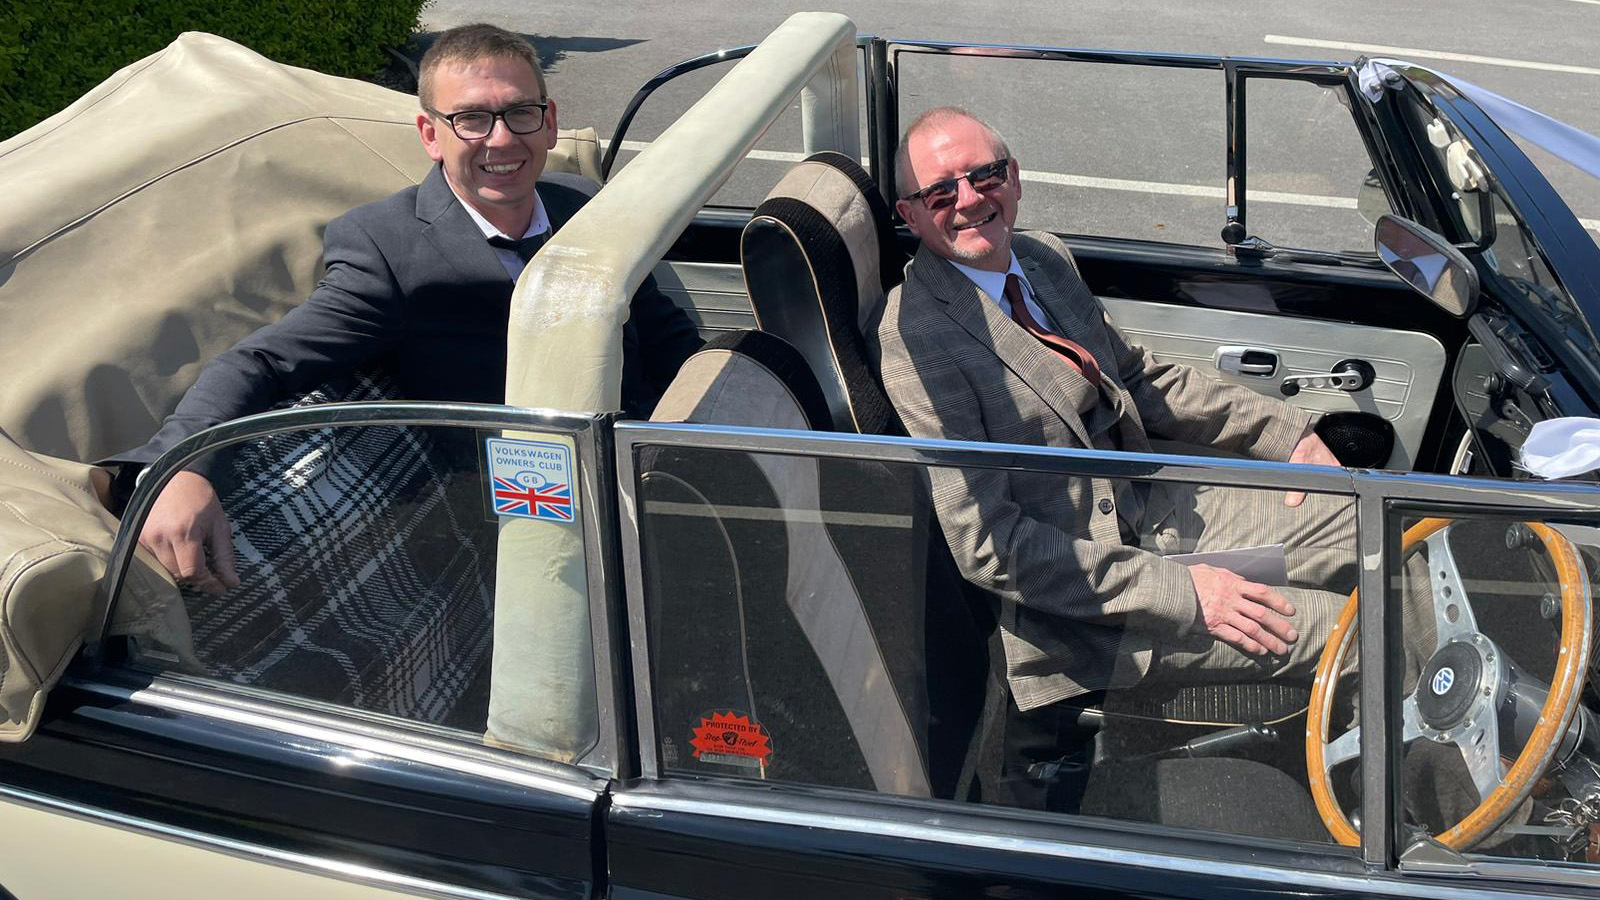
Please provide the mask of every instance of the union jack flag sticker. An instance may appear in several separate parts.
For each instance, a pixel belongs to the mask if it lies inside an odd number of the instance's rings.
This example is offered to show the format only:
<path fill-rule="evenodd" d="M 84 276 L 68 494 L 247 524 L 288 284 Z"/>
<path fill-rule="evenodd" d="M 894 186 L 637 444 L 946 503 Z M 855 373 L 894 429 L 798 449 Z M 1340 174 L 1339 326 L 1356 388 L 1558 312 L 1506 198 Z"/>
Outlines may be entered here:
<path fill-rule="evenodd" d="M 571 450 L 565 445 L 546 442 L 490 438 L 486 444 L 492 507 L 496 515 L 568 523 L 575 521 L 572 487 Z"/>

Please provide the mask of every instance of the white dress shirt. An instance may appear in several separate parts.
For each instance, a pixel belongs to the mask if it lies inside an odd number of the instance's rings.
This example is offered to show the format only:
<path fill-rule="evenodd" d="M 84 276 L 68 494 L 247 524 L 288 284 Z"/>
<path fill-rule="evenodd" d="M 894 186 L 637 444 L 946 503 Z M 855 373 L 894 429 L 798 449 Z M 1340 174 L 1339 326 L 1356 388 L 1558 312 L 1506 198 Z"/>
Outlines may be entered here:
<path fill-rule="evenodd" d="M 1024 305 L 1037 323 L 1048 332 L 1057 333 L 1050 318 L 1038 304 L 1031 284 L 1023 273 L 1017 258 L 1012 252 L 1008 272 L 997 272 L 978 269 L 950 260 L 953 266 L 972 281 L 979 289 L 997 303 L 1005 316 L 1011 317 L 1011 305 L 1004 292 L 1008 275 L 1017 275 L 1023 287 Z"/>
<path fill-rule="evenodd" d="M 486 240 L 498 236 L 514 241 L 519 239 L 506 235 L 488 221 L 450 185 L 452 191 L 470 216 L 483 233 Z M 529 225 L 522 238 L 531 237 L 551 230 L 551 225 L 541 198 L 536 193 L 534 211 Z M 513 249 L 497 247 L 494 250 L 508 274 L 514 282 L 519 276 L 525 264 Z"/>

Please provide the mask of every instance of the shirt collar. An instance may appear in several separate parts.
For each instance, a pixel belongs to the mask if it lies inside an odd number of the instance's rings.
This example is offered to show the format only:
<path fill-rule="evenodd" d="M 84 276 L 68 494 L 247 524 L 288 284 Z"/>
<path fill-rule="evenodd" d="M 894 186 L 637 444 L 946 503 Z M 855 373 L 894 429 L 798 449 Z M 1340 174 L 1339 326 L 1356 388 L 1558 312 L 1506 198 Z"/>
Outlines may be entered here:
<path fill-rule="evenodd" d="M 457 192 L 447 177 L 446 182 L 469 216 L 482 232 L 486 239 L 498 236 L 513 240 L 519 239 L 506 235 L 493 225 Z M 550 230 L 551 225 L 541 197 L 536 191 L 534 211 L 527 230 L 520 238 L 530 237 Z"/>
<path fill-rule="evenodd" d="M 1009 269 L 1005 272 L 997 272 L 975 268 L 950 260 L 951 264 L 993 300 L 1001 304 L 1003 309 L 1009 309 L 1008 302 L 1005 298 L 1004 289 L 1008 276 L 1015 273 L 1024 285 L 1025 297 L 1032 293 L 1032 288 L 1022 270 L 1017 256 L 1012 251 Z"/>

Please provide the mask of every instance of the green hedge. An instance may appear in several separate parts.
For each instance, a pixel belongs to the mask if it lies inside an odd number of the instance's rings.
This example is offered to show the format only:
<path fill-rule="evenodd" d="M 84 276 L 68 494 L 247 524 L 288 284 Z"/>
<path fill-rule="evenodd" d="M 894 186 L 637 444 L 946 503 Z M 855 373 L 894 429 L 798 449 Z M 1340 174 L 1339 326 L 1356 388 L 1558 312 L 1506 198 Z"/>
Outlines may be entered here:
<path fill-rule="evenodd" d="M 76 0 L 0 0 L 0 139 L 4 139 L 57 112 L 123 66 L 159 50 L 184 31 L 205 31 L 229 38 L 279 62 L 345 76 L 374 76 L 390 62 L 385 47 L 401 47 L 416 29 L 425 0 Z"/>

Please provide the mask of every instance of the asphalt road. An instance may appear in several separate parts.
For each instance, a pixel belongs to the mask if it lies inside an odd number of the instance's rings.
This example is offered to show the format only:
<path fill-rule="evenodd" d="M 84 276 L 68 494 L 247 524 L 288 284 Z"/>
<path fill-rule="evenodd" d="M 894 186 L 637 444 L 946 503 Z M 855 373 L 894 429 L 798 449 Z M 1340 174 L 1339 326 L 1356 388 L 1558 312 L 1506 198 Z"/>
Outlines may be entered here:
<path fill-rule="evenodd" d="M 1405 57 L 1509 97 L 1592 134 L 1600 134 L 1600 0 L 1511 0 L 1493 5 L 1457 0 L 1420 4 L 1286 0 L 1272 4 L 1137 0 L 1114 5 L 1035 0 L 1006 4 L 898 0 L 821 4 L 752 0 L 736 4 L 529 2 L 522 0 L 434 0 L 423 21 L 432 30 L 481 19 L 535 36 L 564 125 L 594 125 L 606 139 L 627 100 L 648 78 L 675 62 L 720 48 L 756 43 L 796 9 L 828 8 L 850 15 L 860 32 L 893 38 L 1347 61 L 1363 55 Z M 1222 221 L 1223 97 L 1220 73 L 1098 65 L 922 56 L 902 68 L 902 120 L 932 106 L 955 102 L 983 113 L 1003 131 L 1027 174 L 1022 224 L 1218 246 Z M 1370 247 L 1370 229 L 1351 206 L 1367 165 L 1347 114 L 1332 95 L 1306 85 L 1286 84 L 1251 93 L 1251 230 L 1278 244 L 1328 249 Z M 674 82 L 652 99 L 627 135 L 625 148 L 653 138 L 721 75 L 721 67 Z M 1600 237 L 1600 180 L 1537 152 L 1534 159 Z M 729 204 L 754 205 L 788 164 L 780 158 L 747 160 L 718 197 Z M 775 124 L 758 149 L 780 157 L 800 150 L 797 109 Z"/>

